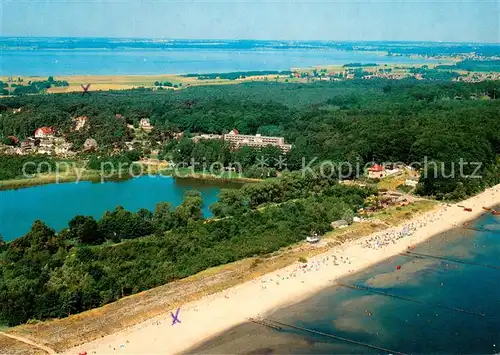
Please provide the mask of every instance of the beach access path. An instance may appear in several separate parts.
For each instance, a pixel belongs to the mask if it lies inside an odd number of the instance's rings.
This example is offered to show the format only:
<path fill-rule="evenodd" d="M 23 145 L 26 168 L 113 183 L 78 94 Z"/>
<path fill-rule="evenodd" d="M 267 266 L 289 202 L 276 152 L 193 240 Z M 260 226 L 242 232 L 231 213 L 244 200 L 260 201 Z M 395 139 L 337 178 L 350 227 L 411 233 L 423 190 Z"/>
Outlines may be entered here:
<path fill-rule="evenodd" d="M 324 288 L 333 285 L 342 277 L 361 270 L 395 255 L 407 251 L 409 247 L 422 242 L 435 235 L 462 224 L 486 212 L 482 207 L 492 207 L 500 203 L 500 184 L 458 204 L 446 205 L 442 204 L 436 209 L 409 221 L 405 221 L 402 225 L 337 246 L 322 254 L 309 259 L 306 267 L 298 262 L 287 267 L 195 301 L 186 303 L 175 309 L 171 309 L 160 315 L 115 333 L 81 345 L 64 352 L 72 355 L 84 352 L 90 354 L 173 354 L 182 352 L 238 324 L 245 322 L 250 318 L 258 318 L 273 310 L 302 300 Z M 412 233 L 402 238 L 396 238 L 389 243 L 368 249 L 365 245 L 372 245 L 377 236 L 398 235 L 409 223 L 417 227 Z M 472 209 L 471 213 L 463 210 L 459 205 Z"/>

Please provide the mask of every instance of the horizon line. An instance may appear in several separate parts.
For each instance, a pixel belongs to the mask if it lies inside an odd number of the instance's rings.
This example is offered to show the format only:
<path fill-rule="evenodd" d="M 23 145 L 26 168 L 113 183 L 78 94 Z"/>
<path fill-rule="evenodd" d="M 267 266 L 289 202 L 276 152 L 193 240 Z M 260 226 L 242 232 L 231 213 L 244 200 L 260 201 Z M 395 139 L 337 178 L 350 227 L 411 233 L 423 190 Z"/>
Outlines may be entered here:
<path fill-rule="evenodd" d="M 11 35 L 0 35 L 0 38 L 7 38 L 40 39 L 62 38 L 67 39 L 118 39 L 141 40 L 156 40 L 179 41 L 249 41 L 286 42 L 327 42 L 350 43 L 385 43 L 389 42 L 398 43 L 421 43 L 444 44 L 467 44 L 490 45 L 500 46 L 500 42 L 459 41 L 447 41 L 425 40 L 355 40 L 314 39 L 274 39 L 234 38 L 179 38 L 157 37 L 130 37 L 108 36 L 33 36 Z"/>

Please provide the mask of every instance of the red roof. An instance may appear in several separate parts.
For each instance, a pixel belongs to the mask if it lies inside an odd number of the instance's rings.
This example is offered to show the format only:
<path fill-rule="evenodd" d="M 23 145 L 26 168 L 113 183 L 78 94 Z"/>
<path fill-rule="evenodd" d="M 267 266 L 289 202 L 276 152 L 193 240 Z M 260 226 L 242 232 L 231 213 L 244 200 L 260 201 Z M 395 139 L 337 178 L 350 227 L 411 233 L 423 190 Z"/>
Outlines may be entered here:
<path fill-rule="evenodd" d="M 239 134 L 239 131 L 235 129 L 234 129 L 229 133 L 238 134 Z"/>
<path fill-rule="evenodd" d="M 371 168 L 368 169 L 369 171 L 378 172 L 384 171 L 385 169 L 384 167 L 378 164 L 373 165 Z"/>
<path fill-rule="evenodd" d="M 122 118 L 122 115 L 118 113 L 114 115 L 116 116 L 114 117 L 118 118 Z"/>
<path fill-rule="evenodd" d="M 42 127 L 38 128 L 35 132 L 35 134 L 40 131 L 45 134 L 52 134 L 54 133 L 54 129 L 51 127 Z"/>
<path fill-rule="evenodd" d="M 15 144 L 19 143 L 19 139 L 17 137 L 13 136 L 8 136 L 7 138 L 11 139 L 13 143 L 14 142 Z"/>

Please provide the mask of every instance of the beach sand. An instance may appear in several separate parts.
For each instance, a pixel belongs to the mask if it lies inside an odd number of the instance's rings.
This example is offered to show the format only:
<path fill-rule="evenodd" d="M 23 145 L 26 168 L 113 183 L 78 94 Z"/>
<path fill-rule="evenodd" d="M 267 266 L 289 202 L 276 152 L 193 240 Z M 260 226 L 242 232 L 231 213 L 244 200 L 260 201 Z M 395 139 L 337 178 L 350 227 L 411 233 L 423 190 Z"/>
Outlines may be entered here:
<path fill-rule="evenodd" d="M 116 333 L 79 346 L 69 350 L 64 354 L 77 354 L 85 351 L 88 355 L 93 354 L 171 354 L 183 352 L 212 337 L 252 318 L 258 318 L 275 309 L 298 302 L 323 289 L 334 284 L 341 277 L 354 273 L 390 257 L 406 251 L 414 245 L 420 243 L 437 234 L 458 226 L 486 212 L 482 207 L 491 207 L 500 203 L 500 184 L 472 198 L 453 205 L 441 205 L 433 211 L 420 216 L 397 227 L 346 243 L 308 260 L 307 264 L 298 262 L 285 268 L 229 289 L 183 305 L 178 312 L 179 322 L 173 323 L 171 312 L 175 314 L 177 310 L 168 310 L 163 314 Z M 458 205 L 473 209 L 470 213 Z M 385 283 L 380 279 L 372 282 Z"/>

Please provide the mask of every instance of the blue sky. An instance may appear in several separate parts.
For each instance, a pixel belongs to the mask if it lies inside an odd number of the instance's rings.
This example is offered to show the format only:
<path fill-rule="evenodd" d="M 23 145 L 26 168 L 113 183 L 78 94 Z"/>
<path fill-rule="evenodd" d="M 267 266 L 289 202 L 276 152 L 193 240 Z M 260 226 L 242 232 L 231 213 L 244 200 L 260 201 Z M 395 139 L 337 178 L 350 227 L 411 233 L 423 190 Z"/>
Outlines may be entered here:
<path fill-rule="evenodd" d="M 301 40 L 420 40 L 432 41 L 500 42 L 500 0 L 461 0 L 377 0 L 351 1 L 347 0 L 299 1 L 283 1 L 255 0 L 251 1 L 149 0 L 0 0 L 0 33 L 4 36 L 144 37 L 161 38 L 278 39 Z"/>

